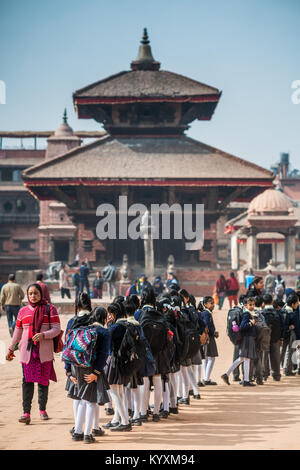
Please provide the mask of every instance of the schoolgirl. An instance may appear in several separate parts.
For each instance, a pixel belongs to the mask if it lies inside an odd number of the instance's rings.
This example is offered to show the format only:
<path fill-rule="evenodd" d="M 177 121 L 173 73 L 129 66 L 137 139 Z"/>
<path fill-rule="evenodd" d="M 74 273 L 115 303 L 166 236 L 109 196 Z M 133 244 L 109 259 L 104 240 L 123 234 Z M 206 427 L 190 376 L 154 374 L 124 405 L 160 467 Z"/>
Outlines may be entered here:
<path fill-rule="evenodd" d="M 86 443 L 91 443 L 96 442 L 93 435 L 102 435 L 104 432 L 97 432 L 97 426 L 92 435 L 92 427 L 96 425 L 97 417 L 99 417 L 98 408 L 98 404 L 102 405 L 108 401 L 107 389 L 109 388 L 105 375 L 103 371 L 109 351 L 109 336 L 104 334 L 99 329 L 99 336 L 97 333 L 97 340 L 95 350 L 95 358 L 92 365 L 88 367 L 81 367 L 73 364 L 65 363 L 65 367 L 68 378 L 66 386 L 68 393 L 68 397 L 74 399 L 74 408 L 75 426 L 71 432 L 73 441 L 83 441 Z M 72 330 L 89 326 L 93 323 L 92 310 L 90 296 L 84 292 L 79 294 L 76 306 L 76 316 L 69 321 L 67 326 L 66 335 Z M 85 422 L 84 432 L 81 431 Z"/>
<path fill-rule="evenodd" d="M 244 311 L 239 329 L 242 336 L 242 339 L 240 351 L 239 358 L 234 361 L 225 374 L 224 373 L 221 377 L 226 384 L 230 386 L 229 377 L 232 371 L 241 364 L 243 363 L 244 369 L 244 377 L 243 386 L 255 386 L 255 384 L 249 381 L 250 373 L 250 363 L 251 359 L 256 359 L 257 355 L 256 351 L 255 338 L 256 334 L 255 325 L 255 300 L 252 296 L 244 299 Z"/>
<path fill-rule="evenodd" d="M 204 323 L 208 327 L 209 339 L 209 343 L 205 345 L 203 349 L 204 353 L 203 367 L 204 371 L 204 385 L 216 385 L 218 384 L 210 379 L 213 368 L 215 362 L 215 358 L 218 357 L 218 351 L 215 339 L 219 337 L 219 333 L 216 331 L 213 319 L 212 313 L 214 309 L 214 301 L 213 297 L 209 296 L 205 296 L 202 301 L 204 309 L 200 316 Z"/>
<path fill-rule="evenodd" d="M 126 404 L 125 391 L 125 387 L 130 381 L 130 377 L 123 374 L 120 370 L 116 359 L 124 336 L 126 332 L 126 324 L 127 320 L 126 316 L 126 312 L 122 303 L 113 303 L 108 306 L 108 312 L 114 315 L 115 322 L 109 329 L 111 342 L 110 355 L 107 362 L 106 372 L 110 388 L 110 394 L 114 403 L 115 409 L 114 415 L 111 421 L 102 427 L 112 430 L 110 431 L 124 432 L 131 431 L 132 427 L 129 421 L 128 408 Z"/>

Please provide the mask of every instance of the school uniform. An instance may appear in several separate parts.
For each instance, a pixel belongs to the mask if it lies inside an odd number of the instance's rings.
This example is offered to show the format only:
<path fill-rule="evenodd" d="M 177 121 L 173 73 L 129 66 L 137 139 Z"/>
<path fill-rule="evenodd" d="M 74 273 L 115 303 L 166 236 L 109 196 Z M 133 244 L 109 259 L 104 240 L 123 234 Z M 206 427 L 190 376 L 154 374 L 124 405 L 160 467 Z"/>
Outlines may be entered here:
<path fill-rule="evenodd" d="M 201 319 L 208 328 L 209 339 L 209 343 L 203 346 L 204 356 L 203 364 L 204 372 L 204 382 L 206 386 L 210 384 L 215 385 L 215 382 L 211 382 L 210 377 L 215 361 L 215 357 L 218 357 L 218 351 L 216 342 L 215 337 L 215 327 L 213 319 L 212 312 L 206 309 L 200 314 Z"/>
<path fill-rule="evenodd" d="M 270 367 L 271 369 L 274 380 L 279 381 L 281 376 L 280 371 L 280 341 L 284 336 L 284 324 L 282 316 L 279 311 L 275 310 L 272 305 L 266 305 L 262 312 L 267 324 L 271 329 L 270 349 L 269 354 L 269 363 L 267 360 L 267 353 L 266 356 L 265 365 L 265 369 L 264 373 L 266 378 L 270 373 Z M 275 319 L 275 321 L 272 326 L 273 319 Z"/>

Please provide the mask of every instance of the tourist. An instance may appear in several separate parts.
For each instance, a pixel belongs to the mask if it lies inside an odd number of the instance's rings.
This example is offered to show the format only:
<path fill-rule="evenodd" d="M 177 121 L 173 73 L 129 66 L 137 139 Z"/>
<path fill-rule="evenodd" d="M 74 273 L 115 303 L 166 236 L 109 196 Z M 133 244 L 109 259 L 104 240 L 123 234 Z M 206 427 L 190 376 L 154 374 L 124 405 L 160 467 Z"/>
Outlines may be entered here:
<path fill-rule="evenodd" d="M 80 290 L 80 283 L 79 268 L 77 267 L 76 266 L 75 271 L 72 275 L 72 286 L 74 287 L 75 291 L 75 303 L 77 302 Z"/>
<path fill-rule="evenodd" d="M 239 356 L 233 363 L 226 372 L 221 377 L 226 384 L 230 385 L 229 379 L 230 375 L 234 370 L 236 368 L 243 363 L 244 369 L 244 377 L 243 386 L 256 386 L 250 380 L 250 363 L 251 359 L 256 359 L 257 355 L 256 351 L 255 338 L 256 334 L 255 325 L 255 321 L 254 317 L 255 313 L 255 299 L 251 297 L 247 297 L 243 299 L 244 307 L 244 311 L 239 329 L 241 336 L 241 344 L 240 349 Z"/>
<path fill-rule="evenodd" d="M 252 283 L 254 279 L 253 269 L 251 268 L 250 267 L 249 273 L 246 275 L 245 280 L 245 287 L 247 290 Z"/>
<path fill-rule="evenodd" d="M 239 283 L 233 272 L 231 272 L 229 277 L 226 282 L 227 288 L 227 294 L 229 302 L 230 308 L 232 308 L 233 303 L 236 307 L 238 304 L 238 295 L 239 287 L 240 289 Z"/>
<path fill-rule="evenodd" d="M 264 377 L 266 381 L 271 372 L 274 381 L 280 381 L 281 376 L 280 371 L 280 348 L 283 344 L 284 336 L 284 323 L 283 318 L 280 312 L 274 308 L 273 303 L 273 297 L 269 294 L 263 295 L 264 308 L 262 312 L 263 315 L 267 324 L 271 329 L 270 349 L 269 354 L 265 354 L 265 364 Z"/>
<path fill-rule="evenodd" d="M 80 292 L 84 292 L 84 288 L 85 289 L 89 296 L 90 295 L 89 280 L 88 275 L 89 277 L 89 269 L 86 262 L 84 261 L 83 260 L 79 269 L 80 285 Z"/>
<path fill-rule="evenodd" d="M 259 296 L 263 294 L 264 282 L 263 277 L 259 276 L 255 276 L 252 283 L 250 284 L 246 294 L 247 297 L 254 297 Z"/>
<path fill-rule="evenodd" d="M 149 281 L 148 280 L 147 276 L 145 274 L 141 274 L 138 281 L 138 294 L 141 298 L 145 289 L 152 289 L 152 287 Z"/>
<path fill-rule="evenodd" d="M 104 282 L 104 280 L 99 271 L 96 273 L 96 277 L 93 282 L 93 298 L 98 299 L 102 299 L 102 290 Z"/>
<path fill-rule="evenodd" d="M 178 286 L 178 281 L 174 273 L 170 272 L 167 276 L 166 287 L 169 291 L 171 291 L 175 284 L 177 288 Z"/>
<path fill-rule="evenodd" d="M 78 330 L 88 328 L 95 329 L 97 334 L 97 339 L 94 352 L 94 359 L 91 365 L 82 367 L 65 361 L 65 368 L 68 378 L 66 388 L 68 392 L 68 397 L 74 399 L 74 411 L 75 425 L 71 432 L 73 441 L 84 441 L 84 443 L 91 443 L 95 442 L 94 436 L 102 436 L 105 432 L 99 428 L 99 410 L 98 405 L 104 405 L 109 399 L 107 393 L 108 385 L 107 380 L 103 372 L 107 357 L 108 357 L 110 340 L 108 332 L 101 326 L 97 320 L 102 316 L 102 313 L 91 315 L 92 310 L 90 298 L 88 294 L 84 292 L 79 294 L 78 301 L 76 304 L 76 316 L 69 320 L 66 331 L 66 341 L 71 330 Z M 85 422 L 84 432 L 81 431 Z"/>
<path fill-rule="evenodd" d="M 279 275 L 278 273 L 277 278 L 275 281 L 275 291 L 276 299 L 279 300 L 283 300 L 283 298 L 285 294 L 285 290 L 286 288 L 285 283 L 280 274 Z"/>
<path fill-rule="evenodd" d="M 49 303 L 51 303 L 50 295 L 48 286 L 43 282 L 43 274 L 41 273 L 36 275 L 36 282 L 41 286 L 42 292 L 42 297 Z"/>
<path fill-rule="evenodd" d="M 109 261 L 108 265 L 103 269 L 102 274 L 104 280 L 107 284 L 107 295 L 108 295 L 110 299 L 116 296 L 116 285 L 117 273 L 117 269 L 112 263 L 112 261 Z"/>
<path fill-rule="evenodd" d="M 158 296 L 163 293 L 164 289 L 164 285 L 162 281 L 160 276 L 157 276 L 154 280 L 152 287 L 153 287 L 154 291 L 156 296 Z"/>
<path fill-rule="evenodd" d="M 271 270 L 268 270 L 268 273 L 266 277 L 265 276 L 264 286 L 266 295 L 267 294 L 269 294 L 273 296 L 274 294 L 276 282 L 276 277 L 273 275 Z"/>
<path fill-rule="evenodd" d="M 8 276 L 8 283 L 4 284 L 1 291 L 0 300 L 0 305 L 4 310 L 7 317 L 8 325 L 10 336 L 12 336 L 19 311 L 21 307 L 23 299 L 25 295 L 20 285 L 16 283 L 15 276 L 13 273 Z"/>
<path fill-rule="evenodd" d="M 214 289 L 218 297 L 218 302 L 219 300 L 218 307 L 220 311 L 222 309 L 225 298 L 226 298 L 227 286 L 226 280 L 223 274 L 220 274 L 220 275 L 217 281 L 216 282 Z"/>
<path fill-rule="evenodd" d="M 64 298 L 65 294 L 69 299 L 71 298 L 69 282 L 68 278 L 67 267 L 64 265 L 62 265 L 62 266 L 59 273 L 59 287 L 61 292 L 61 296 L 63 300 Z"/>
<path fill-rule="evenodd" d="M 22 423 L 29 424 L 31 420 L 30 416 L 32 401 L 34 393 L 34 383 L 38 382 L 38 397 L 40 416 L 41 420 L 47 420 L 48 416 L 46 411 L 46 407 L 48 399 L 49 381 L 57 381 L 53 365 L 54 358 L 53 355 L 54 350 L 53 339 L 60 334 L 60 320 L 56 309 L 52 304 L 48 304 L 42 296 L 42 290 L 39 284 L 31 284 L 27 289 L 27 293 L 28 305 L 20 309 L 18 316 L 14 333 L 6 359 L 11 361 L 14 356 L 13 352 L 17 343 L 19 344 L 20 358 L 20 362 L 22 363 L 23 375 L 22 394 L 23 398 L 23 414 L 19 420 Z"/>
<path fill-rule="evenodd" d="M 204 375 L 204 385 L 216 385 L 218 384 L 210 379 L 213 368 L 215 361 L 215 359 L 218 355 L 218 351 L 215 339 L 219 337 L 219 333 L 216 331 L 214 323 L 212 314 L 214 309 L 214 301 L 213 297 L 209 296 L 205 296 L 202 302 L 204 309 L 202 313 L 201 312 L 201 317 L 205 324 L 208 328 L 209 336 L 209 343 L 204 346 L 204 359 L 203 363 Z"/>

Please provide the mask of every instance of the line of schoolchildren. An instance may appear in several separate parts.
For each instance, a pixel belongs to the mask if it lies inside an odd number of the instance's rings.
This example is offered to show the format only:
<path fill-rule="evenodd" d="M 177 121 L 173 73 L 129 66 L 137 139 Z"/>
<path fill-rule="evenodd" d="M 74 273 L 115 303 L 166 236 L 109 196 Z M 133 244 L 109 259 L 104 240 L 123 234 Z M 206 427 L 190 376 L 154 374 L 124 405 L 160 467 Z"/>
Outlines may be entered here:
<path fill-rule="evenodd" d="M 106 405 L 107 413 L 112 415 L 111 420 L 102 427 L 113 432 L 131 431 L 134 426 L 139 426 L 148 421 L 157 422 L 179 412 L 179 405 L 190 405 L 190 397 L 200 400 L 199 387 L 217 384 L 210 379 L 215 358 L 218 354 L 215 338 L 219 337 L 213 322 L 212 313 L 214 306 L 214 299 L 207 295 L 196 308 L 195 298 L 185 290 L 173 285 L 171 290 L 156 297 L 153 288 L 144 289 L 141 298 L 135 295 L 116 297 L 107 309 L 99 307 L 92 311 L 90 299 L 87 293 L 79 293 L 75 316 L 68 322 L 63 356 L 67 378 L 66 389 L 69 397 L 73 399 L 74 425 L 71 431 L 73 441 L 95 442 L 95 436 L 102 436 L 105 431 L 99 427 L 99 405 Z M 81 353 L 83 349 L 91 361 L 83 365 Z M 153 389 L 154 404 L 150 406 L 150 393 Z M 201 380 L 201 366 L 203 362 L 204 380 Z M 88 350 L 93 341 L 93 347 L 89 357 Z"/>
<path fill-rule="evenodd" d="M 263 294 L 260 288 L 262 279 L 257 277 L 249 288 L 246 296 L 240 296 L 239 305 L 228 311 L 227 322 L 227 333 L 234 346 L 233 363 L 221 377 L 226 384 L 230 385 L 229 377 L 232 372 L 234 381 L 239 381 L 244 386 L 255 386 L 255 380 L 257 385 L 263 385 L 270 375 L 276 381 L 280 381 L 282 366 L 284 375 L 291 376 L 300 375 L 300 358 L 299 354 L 300 336 L 300 317 L 299 306 L 300 292 L 290 294 L 285 302 L 276 300 L 269 294 Z M 243 363 L 243 379 L 241 381 L 239 367 Z"/>

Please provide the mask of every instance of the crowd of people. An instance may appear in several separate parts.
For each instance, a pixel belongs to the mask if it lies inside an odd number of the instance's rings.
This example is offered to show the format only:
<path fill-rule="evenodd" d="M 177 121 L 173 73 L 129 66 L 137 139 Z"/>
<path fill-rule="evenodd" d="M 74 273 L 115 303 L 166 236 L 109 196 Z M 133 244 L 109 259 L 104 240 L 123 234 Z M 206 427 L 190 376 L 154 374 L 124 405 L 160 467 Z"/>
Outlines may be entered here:
<path fill-rule="evenodd" d="M 75 302 L 75 315 L 68 322 L 64 337 L 64 343 L 59 350 L 59 339 L 62 335 L 59 316 L 55 307 L 49 300 L 41 282 L 31 284 L 27 289 L 28 305 L 19 310 L 6 359 L 10 362 L 15 356 L 15 349 L 19 349 L 23 375 L 22 391 L 23 395 L 23 414 L 19 421 L 28 425 L 31 420 L 31 408 L 34 392 L 34 383 L 38 383 L 38 399 L 41 419 L 48 420 L 46 408 L 50 380 L 57 381 L 53 364 L 54 352 L 61 352 L 66 374 L 66 395 L 73 400 L 74 426 L 70 431 L 72 440 L 92 443 L 106 432 L 130 432 L 134 426 L 142 426 L 146 421 L 158 422 L 180 412 L 181 407 L 189 406 L 192 400 L 200 400 L 200 388 L 218 385 L 210 379 L 218 352 L 217 344 L 219 333 L 215 327 L 213 316 L 215 305 L 214 296 L 206 296 L 197 303 L 193 295 L 181 288 L 174 275 L 170 275 L 165 286 L 159 278 L 152 286 L 143 275 L 134 284 L 136 292 L 128 291 L 125 296 L 116 296 L 107 308 L 102 307 L 92 308 L 89 292 L 79 291 Z M 245 387 L 262 386 L 271 375 L 276 382 L 281 380 L 281 366 L 286 376 L 300 375 L 299 347 L 300 337 L 299 291 L 285 292 L 283 298 L 279 299 L 266 288 L 266 279 L 254 275 L 245 295 L 239 297 L 237 305 L 231 305 L 227 317 L 227 334 L 233 345 L 233 362 L 220 378 L 229 386 L 231 377 Z M 99 423 L 99 406 L 104 406 L 106 414 L 112 417 L 101 429 Z M 232 283 L 226 293 L 235 298 L 236 284 Z M 149 398 L 153 389 L 153 404 Z M 19 296 L 23 298 L 25 294 L 19 291 Z"/>

